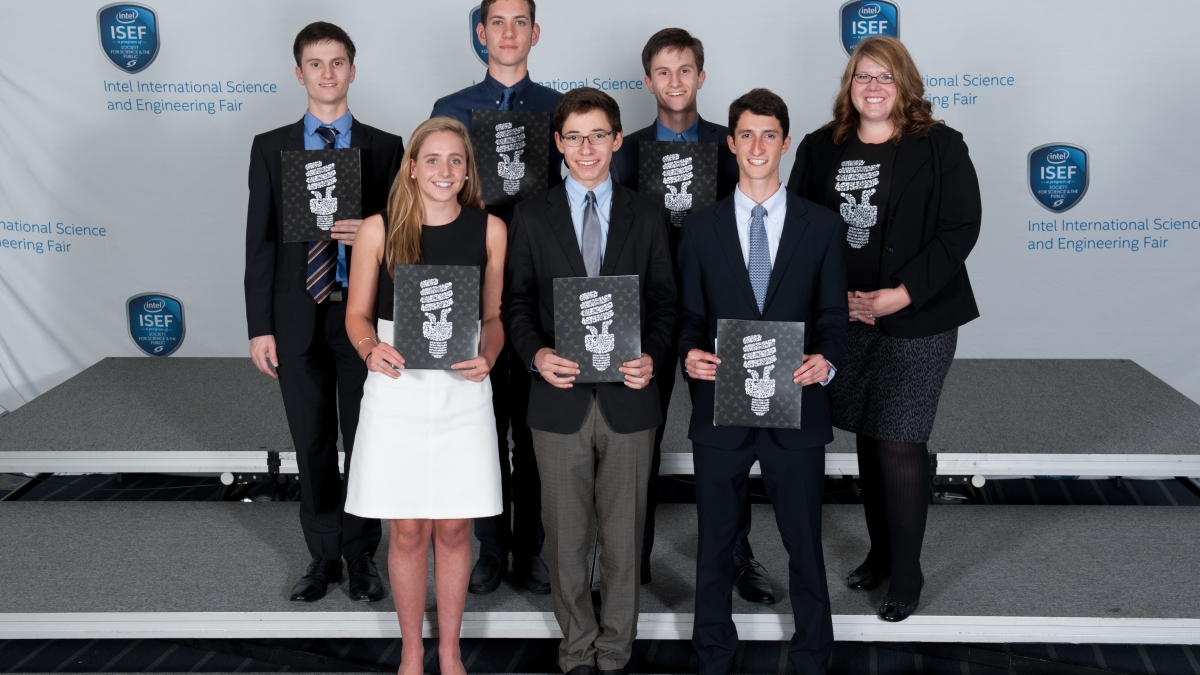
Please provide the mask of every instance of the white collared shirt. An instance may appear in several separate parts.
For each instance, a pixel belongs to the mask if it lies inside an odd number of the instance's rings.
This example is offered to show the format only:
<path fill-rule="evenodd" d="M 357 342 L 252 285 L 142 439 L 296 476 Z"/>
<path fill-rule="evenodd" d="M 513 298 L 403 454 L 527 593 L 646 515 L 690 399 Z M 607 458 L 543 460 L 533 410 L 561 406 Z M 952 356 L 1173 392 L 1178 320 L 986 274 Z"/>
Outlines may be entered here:
<path fill-rule="evenodd" d="M 764 221 L 768 243 L 770 259 L 773 267 L 778 250 L 786 215 L 787 193 L 782 183 L 774 194 L 761 204 L 768 211 Z M 748 269 L 750 250 L 750 224 L 753 206 L 759 205 L 742 192 L 739 185 L 735 188 L 734 195 L 735 219 L 744 262 Z"/>

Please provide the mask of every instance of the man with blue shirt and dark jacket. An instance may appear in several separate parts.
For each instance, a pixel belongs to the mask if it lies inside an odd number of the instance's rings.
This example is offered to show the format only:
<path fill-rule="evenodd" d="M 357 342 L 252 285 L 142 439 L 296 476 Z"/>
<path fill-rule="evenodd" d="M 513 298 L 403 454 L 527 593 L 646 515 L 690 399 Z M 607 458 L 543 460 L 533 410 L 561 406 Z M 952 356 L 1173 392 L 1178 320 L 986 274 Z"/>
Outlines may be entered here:
<path fill-rule="evenodd" d="M 520 362 L 509 342 L 491 372 L 501 471 L 504 512 L 497 516 L 474 520 L 475 536 L 480 542 L 480 557 L 473 568 L 468 589 L 473 593 L 489 593 L 497 589 L 512 553 L 514 570 L 522 584 L 533 593 L 550 594 L 549 574 L 541 555 L 545 535 L 541 519 L 540 483 L 530 430 L 526 421 L 530 381 L 527 365 Z M 473 110 L 523 110 L 553 112 L 562 94 L 532 81 L 528 73 L 529 50 L 539 41 L 540 27 L 535 23 L 536 0 L 482 0 L 476 33 L 488 52 L 488 70 L 483 81 L 436 101 L 431 116 L 451 116 L 471 130 Z M 547 188 L 560 184 L 562 155 L 551 140 Z M 513 206 L 488 206 L 488 211 L 508 223 L 512 220 Z M 508 438 L 510 423 L 513 443 L 510 471 Z"/>
<path fill-rule="evenodd" d="M 697 96 L 705 81 L 703 43 L 682 28 L 664 28 L 650 37 L 642 52 L 646 88 L 656 97 L 657 117 L 654 123 L 625 137 L 625 142 L 614 155 L 612 173 L 617 183 L 638 191 L 639 145 L 641 141 L 684 142 L 714 142 L 717 146 L 717 201 L 724 199 L 734 191 L 739 175 L 737 159 L 727 146 L 728 128 L 703 119 L 698 115 Z M 751 525 L 750 502 L 747 498 L 734 551 L 735 589 L 746 601 L 771 604 L 777 601 L 772 588 L 754 557 L 748 538 Z M 647 501 L 646 521 L 641 552 L 643 584 L 651 581 L 650 557 L 653 546 L 657 497 L 657 476 L 661 460 L 661 447 L 669 405 L 675 381 L 675 369 L 666 367 L 656 374 L 664 423 L 657 430 Z M 679 230 L 671 227 L 670 238 L 673 257 L 677 246 Z M 678 358 L 672 348 L 667 357 L 672 363 Z"/>
<path fill-rule="evenodd" d="M 340 27 L 319 21 L 302 29 L 294 41 L 297 80 L 307 89 L 308 107 L 301 121 L 255 136 L 251 152 L 246 240 L 245 300 L 252 361 L 262 373 L 278 379 L 299 468 L 301 494 L 300 521 L 312 559 L 303 577 L 292 588 L 290 600 L 316 602 L 343 577 L 341 559 L 348 561 L 348 594 L 354 600 L 373 601 L 384 598 L 384 588 L 372 558 L 381 538 L 380 521 L 344 513 L 345 485 L 339 471 L 337 440 L 341 429 L 345 473 L 349 472 L 366 370 L 345 332 L 346 271 L 360 219 L 335 221 L 331 241 L 283 243 L 281 151 L 355 148 L 360 151 L 363 213 L 368 215 L 382 210 L 404 152 L 401 138 L 362 123 L 351 115 L 347 101 L 349 84 L 355 80 L 355 45 Z"/>

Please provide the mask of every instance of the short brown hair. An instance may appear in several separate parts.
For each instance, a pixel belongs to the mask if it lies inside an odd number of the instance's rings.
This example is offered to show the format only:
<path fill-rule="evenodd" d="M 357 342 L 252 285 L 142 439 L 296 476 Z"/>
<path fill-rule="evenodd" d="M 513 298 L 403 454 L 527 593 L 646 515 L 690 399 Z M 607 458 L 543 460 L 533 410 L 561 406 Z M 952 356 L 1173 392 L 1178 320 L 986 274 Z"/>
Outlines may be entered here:
<path fill-rule="evenodd" d="M 486 22 L 491 5 L 495 3 L 498 0 L 482 0 L 480 7 L 480 19 L 481 23 Z M 535 0 L 525 0 L 527 4 L 529 13 L 529 17 L 531 24 L 536 22 L 536 5 Z"/>
<path fill-rule="evenodd" d="M 905 133 L 923 134 L 940 122 L 932 117 L 932 103 L 924 98 L 924 87 L 914 61 L 906 47 L 896 37 L 876 36 L 861 40 L 854 50 L 843 74 L 841 86 L 833 105 L 833 120 L 824 126 L 831 129 L 834 143 L 841 146 L 859 126 L 859 114 L 852 101 L 850 93 L 854 75 L 862 58 L 870 58 L 893 75 L 898 96 L 892 110 L 892 120 L 895 130 L 891 140 L 897 145 Z"/>
<path fill-rule="evenodd" d="M 664 50 L 676 51 L 691 50 L 698 71 L 704 71 L 704 51 L 702 42 L 683 28 L 664 28 L 650 37 L 643 50 L 641 56 L 645 74 L 649 76 L 653 57 Z"/>
<path fill-rule="evenodd" d="M 622 131 L 619 106 L 615 100 L 608 94 L 598 89 L 590 87 L 581 87 L 570 90 L 562 96 L 555 108 L 553 118 L 556 132 L 561 135 L 567 118 L 573 114 L 582 114 L 598 109 L 605 113 L 613 132 L 618 132 Z"/>
<path fill-rule="evenodd" d="M 297 66 L 301 66 L 302 53 L 305 48 L 326 41 L 331 41 L 341 43 L 346 51 L 351 65 L 353 65 L 356 52 L 354 44 L 347 33 L 336 25 L 328 22 L 318 21 L 305 26 L 296 36 L 293 47 L 294 55 Z"/>
<path fill-rule="evenodd" d="M 748 112 L 760 116 L 776 118 L 780 123 L 785 138 L 789 135 L 790 121 L 787 106 L 783 99 L 773 92 L 764 88 L 755 88 L 731 102 L 729 110 L 728 126 L 730 135 L 734 135 L 739 120 L 743 113 Z"/>

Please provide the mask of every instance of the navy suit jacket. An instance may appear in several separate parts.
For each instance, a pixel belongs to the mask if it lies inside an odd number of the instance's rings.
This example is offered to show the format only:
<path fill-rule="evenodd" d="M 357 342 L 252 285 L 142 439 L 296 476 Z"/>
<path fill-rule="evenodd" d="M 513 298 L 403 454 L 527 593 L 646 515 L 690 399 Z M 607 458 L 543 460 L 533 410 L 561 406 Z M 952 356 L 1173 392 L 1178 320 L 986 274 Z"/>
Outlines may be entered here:
<path fill-rule="evenodd" d="M 718 319 L 805 322 L 805 354 L 821 354 L 835 367 L 842 367 L 848 327 L 847 280 L 842 245 L 843 224 L 839 214 L 788 192 L 786 216 L 765 299 L 764 312 L 759 312 L 740 244 L 735 219 L 733 195 L 685 219 L 678 252 L 681 302 L 679 353 L 682 361 L 693 348 L 714 353 Z M 802 394 L 802 429 L 771 429 L 775 442 L 788 450 L 824 446 L 833 440 L 826 387 L 816 384 L 805 387 Z M 696 380 L 689 438 L 696 443 L 730 450 L 742 445 L 753 429 L 746 427 L 718 427 L 713 424 L 715 382 Z M 802 364 L 787 364 L 788 375 Z"/>
<path fill-rule="evenodd" d="M 698 137 L 699 142 L 716 142 L 718 151 L 718 164 L 717 201 L 731 195 L 739 179 L 739 170 L 736 159 L 728 147 L 728 128 L 699 118 Z M 657 137 L 656 122 L 647 127 L 625 136 L 622 147 L 614 154 L 610 171 L 615 182 L 635 191 L 638 190 L 639 145 L 641 141 L 654 141 Z"/>

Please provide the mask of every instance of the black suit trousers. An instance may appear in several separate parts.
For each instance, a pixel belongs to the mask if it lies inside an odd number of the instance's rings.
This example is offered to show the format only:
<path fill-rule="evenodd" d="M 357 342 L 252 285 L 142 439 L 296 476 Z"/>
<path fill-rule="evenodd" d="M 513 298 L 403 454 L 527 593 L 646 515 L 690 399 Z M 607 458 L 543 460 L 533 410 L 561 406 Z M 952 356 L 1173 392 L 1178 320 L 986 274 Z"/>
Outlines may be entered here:
<path fill-rule="evenodd" d="M 345 482 L 339 472 L 337 440 L 340 426 L 345 456 L 344 471 L 349 476 L 353 445 L 367 370 L 349 341 L 345 328 L 345 304 L 328 300 L 318 306 L 311 345 L 301 355 L 279 355 L 278 375 L 290 431 L 295 445 L 301 490 L 300 520 L 309 552 L 327 560 L 352 559 L 364 553 L 373 555 L 381 539 L 381 525 L 378 519 L 366 519 L 344 512 Z"/>
<path fill-rule="evenodd" d="M 725 675 L 731 671 L 738 640 L 732 616 L 733 550 L 748 489 L 748 472 L 756 459 L 760 462 L 764 485 L 771 500 L 780 534 L 789 558 L 789 596 L 793 609 L 796 629 L 789 646 L 789 660 L 797 674 L 825 673 L 834 642 L 830 606 L 821 541 L 821 510 L 824 482 L 824 447 L 785 450 L 772 440 L 770 430 L 756 429 L 741 446 L 731 451 L 693 443 L 698 527 L 695 617 L 692 641 L 699 657 L 699 672 L 705 675 Z"/>

